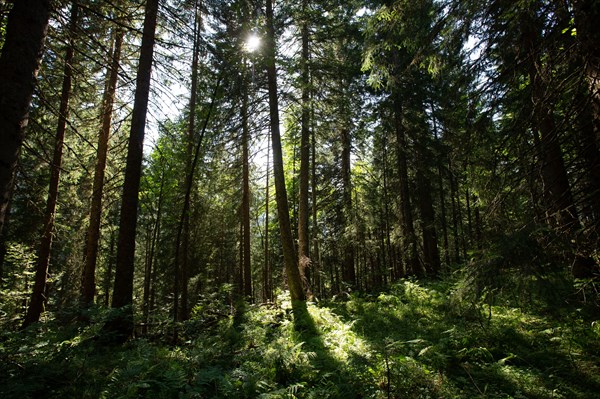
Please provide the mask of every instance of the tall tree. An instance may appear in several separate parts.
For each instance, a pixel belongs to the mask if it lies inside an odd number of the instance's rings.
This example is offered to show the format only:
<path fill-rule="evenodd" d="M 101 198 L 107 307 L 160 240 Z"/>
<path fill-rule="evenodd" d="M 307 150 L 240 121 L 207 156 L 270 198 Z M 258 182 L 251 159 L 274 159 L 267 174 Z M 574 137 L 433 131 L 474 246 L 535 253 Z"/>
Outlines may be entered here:
<path fill-rule="evenodd" d="M 273 9 L 272 0 L 266 0 L 266 23 L 267 27 L 266 46 L 266 65 L 268 85 L 270 125 L 272 144 L 274 177 L 276 193 L 276 199 L 285 270 L 292 300 L 304 300 L 305 296 L 299 272 L 290 223 L 289 208 L 284 175 L 283 160 L 279 122 L 279 112 L 277 86 L 276 57 L 276 46 Z"/>
<path fill-rule="evenodd" d="M 102 123 L 98 137 L 96 162 L 92 192 L 90 211 L 90 219 L 86 237 L 85 257 L 82 275 L 81 300 L 83 304 L 89 304 L 94 301 L 95 289 L 95 276 L 99 242 L 102 211 L 102 200 L 104 188 L 104 180 L 108 149 L 108 145 L 112 123 L 113 110 L 119 73 L 121 49 L 125 32 L 119 27 L 114 30 L 114 41 L 110 52 L 111 64 L 107 71 L 107 79 L 102 102 L 101 119 Z"/>
<path fill-rule="evenodd" d="M 110 332 L 114 332 L 118 340 L 125 340 L 133 331 L 133 287 L 135 244 L 137 223 L 138 201 L 143 153 L 143 145 L 150 86 L 152 65 L 159 0 L 147 0 L 145 14 L 139 62 L 137 71 L 134 103 L 129 140 L 120 216 L 114 288 L 111 306 L 122 310 L 119 315 L 110 321 L 105 327 Z"/>
<path fill-rule="evenodd" d="M 187 140 L 186 163 L 186 179 L 184 179 L 184 191 L 185 201 L 190 201 L 190 196 L 185 195 L 186 190 L 187 176 L 193 175 L 193 168 L 194 147 L 196 136 L 196 110 L 199 62 L 201 33 L 202 24 L 201 17 L 201 5 L 200 1 L 194 1 L 194 10 L 193 44 L 192 53 L 191 78 L 189 105 L 189 111 L 186 142 Z M 190 219 L 189 212 L 183 212 L 183 226 L 181 249 L 181 254 L 177 253 L 175 268 L 176 272 L 180 277 L 180 284 L 175 293 L 181 292 L 181 299 L 180 310 L 174 312 L 180 320 L 186 320 L 189 316 L 188 296 L 189 274 L 190 244 Z M 182 205 L 189 210 L 190 204 L 189 203 Z M 176 244 L 177 248 L 179 248 L 179 243 Z"/>
<path fill-rule="evenodd" d="M 28 120 L 29 110 L 48 26 L 50 11 L 50 0 L 21 0 L 15 3 L 8 17 L 5 37 L 0 58 L 0 140 L 1 144 L 0 149 L 0 232 L 3 231 L 7 208 L 10 198 L 18 155 L 23 141 Z"/>
<path fill-rule="evenodd" d="M 307 275 L 307 269 L 310 265 L 309 238 L 309 187 L 310 165 L 310 88 L 309 43 L 309 20 L 308 0 L 303 0 L 300 17 L 301 39 L 302 44 L 301 57 L 301 131 L 300 154 L 299 191 L 298 220 L 298 258 L 300 275 L 306 292 L 310 296 L 310 292 L 309 281 Z"/>
<path fill-rule="evenodd" d="M 73 70 L 74 40 L 78 22 L 79 5 L 73 1 L 71 8 L 68 34 L 69 38 L 64 59 L 64 66 L 61 96 L 52 163 L 50 181 L 42 234 L 36 266 L 34 286 L 30 303 L 23 324 L 23 328 L 38 321 L 47 299 L 45 295 L 50 257 L 54 233 L 54 226 L 61 170 L 62 166 L 63 148 L 67 122 L 71 92 Z"/>

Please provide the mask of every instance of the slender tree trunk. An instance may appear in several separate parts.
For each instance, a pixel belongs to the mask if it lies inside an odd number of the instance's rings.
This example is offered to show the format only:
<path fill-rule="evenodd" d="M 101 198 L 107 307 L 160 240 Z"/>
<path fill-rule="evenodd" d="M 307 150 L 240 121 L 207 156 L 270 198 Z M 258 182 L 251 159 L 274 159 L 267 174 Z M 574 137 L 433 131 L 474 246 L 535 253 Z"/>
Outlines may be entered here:
<path fill-rule="evenodd" d="M 150 300 L 150 296 L 152 284 L 152 278 L 154 274 L 154 263 L 155 251 L 157 243 L 161 220 L 162 215 L 163 195 L 165 176 L 165 169 L 164 165 L 161 175 L 161 180 L 159 191 L 156 218 L 151 230 L 150 249 L 146 265 L 144 276 L 143 305 L 143 333 L 147 335 L 147 329 L 149 321 L 149 316 L 151 307 Z"/>
<path fill-rule="evenodd" d="M 109 332 L 115 332 L 115 340 L 125 340 L 133 331 L 133 283 L 135 256 L 135 243 L 137 223 L 138 201 L 143 153 L 143 145 L 150 88 L 152 65 L 159 0 L 148 0 L 146 4 L 145 15 L 139 62 L 136 80 L 136 87 L 129 140 L 120 216 L 119 231 L 114 287 L 111 307 L 116 308 L 122 308 L 120 315 L 106 324 L 105 329 Z"/>
<path fill-rule="evenodd" d="M 285 183 L 281 142 L 279 126 L 279 118 L 277 84 L 275 61 L 276 47 L 274 28 L 272 0 L 266 0 L 267 44 L 266 64 L 268 84 L 271 135 L 273 152 L 273 164 L 279 224 L 283 253 L 286 274 L 292 300 L 304 300 L 305 297 L 297 264 L 289 216 L 289 208 Z"/>
<path fill-rule="evenodd" d="M 351 138 L 350 133 L 345 127 L 341 131 L 342 152 L 341 157 L 341 173 L 343 188 L 343 203 L 344 225 L 346 232 L 344 235 L 344 250 L 342 270 L 342 279 L 344 284 L 352 288 L 356 287 L 355 255 L 354 246 L 354 234 L 348 234 L 354 230 L 352 212 L 352 197 L 351 174 Z"/>
<path fill-rule="evenodd" d="M 312 167 L 311 174 L 312 204 L 312 227 L 313 247 L 312 254 L 313 282 L 315 291 L 317 296 L 322 296 L 321 270 L 320 269 L 321 265 L 320 254 L 318 221 L 317 192 L 316 165 L 316 138 L 314 127 L 311 131 L 311 156 L 312 160 L 311 167 Z M 314 121 L 314 117 L 310 119 Z"/>
<path fill-rule="evenodd" d="M 423 238 L 423 257 L 425 269 L 430 276 L 437 276 L 440 270 L 440 260 L 437 239 L 437 234 L 435 226 L 435 213 L 433 207 L 431 184 L 429 179 L 425 172 L 426 167 L 424 162 L 425 152 L 423 145 L 419 143 L 417 151 L 417 171 L 416 175 L 417 185 L 417 189 L 419 193 L 419 205 L 421 216 L 421 227 Z"/>
<path fill-rule="evenodd" d="M 273 297 L 272 292 L 272 281 L 271 283 L 272 274 L 270 264 L 269 237 L 269 210 L 270 194 L 269 189 L 270 179 L 270 168 L 269 164 L 270 160 L 270 148 L 267 144 L 267 153 L 266 176 L 265 199 L 265 224 L 264 257 L 263 282 L 263 299 L 266 301 L 272 301 Z"/>
<path fill-rule="evenodd" d="M 309 36 L 307 16 L 307 6 L 308 0 L 302 1 L 302 23 L 301 27 L 302 47 L 301 70 L 301 84 L 302 88 L 301 101 L 301 133 L 300 156 L 299 191 L 298 232 L 298 260 L 300 275 L 306 293 L 309 297 L 312 295 L 307 275 L 308 268 L 311 264 L 309 248 L 309 196 L 310 142 L 310 89 L 309 85 L 310 81 L 309 56 Z"/>
<path fill-rule="evenodd" d="M 99 242 L 102 210 L 102 201 L 105 171 L 108 151 L 108 144 L 112 121 L 112 116 L 119 71 L 121 50 L 124 32 L 118 27 L 114 35 L 114 43 L 111 52 L 112 61 L 110 67 L 107 71 L 108 77 L 103 99 L 101 116 L 102 124 L 98 139 L 97 158 L 94 177 L 90 213 L 90 220 L 86 238 L 85 258 L 82 276 L 81 299 L 83 304 L 93 304 L 95 293 L 95 275 Z"/>
<path fill-rule="evenodd" d="M 7 20 L 5 40 L 0 57 L 0 143 L 0 209 L 0 232 L 3 231 L 6 213 L 11 194 L 18 156 L 24 137 L 29 115 L 29 109 L 39 67 L 46 35 L 50 12 L 50 0 L 20 0 L 15 2 Z"/>
<path fill-rule="evenodd" d="M 105 295 L 104 306 L 108 307 L 110 303 L 110 289 L 112 281 L 113 265 L 115 258 L 114 254 L 115 244 L 115 235 L 114 231 L 111 231 L 110 240 L 110 248 L 109 257 L 107 262 L 107 266 L 104 284 L 104 291 Z"/>
<path fill-rule="evenodd" d="M 185 216 L 189 211 L 191 194 L 194 180 L 193 180 L 203 140 L 216 100 L 221 81 L 221 76 L 219 76 L 215 85 L 208 111 L 205 118 L 203 126 L 197 141 L 191 165 L 189 172 L 186 176 L 185 186 L 185 192 L 182 211 L 179 220 L 176 237 L 175 260 L 174 259 L 175 270 L 174 277 L 175 275 L 173 290 L 174 288 L 173 317 L 174 322 L 183 320 L 180 310 L 179 302 L 181 278 L 181 274 L 178 266 L 180 261 L 179 257 L 181 252 L 181 247 L 184 224 Z M 175 333 L 175 340 L 177 338 Z M 187 293 L 187 284 L 186 291 Z"/>
<path fill-rule="evenodd" d="M 45 296 L 51 249 L 53 238 L 55 217 L 62 161 L 64 137 L 65 135 L 72 81 L 72 66 L 74 51 L 74 35 L 77 27 L 78 11 L 78 6 L 76 2 L 72 3 L 69 27 L 69 39 L 65 56 L 61 97 L 55 141 L 48 196 L 42 234 L 36 268 L 34 285 L 31 300 L 23 324 L 23 329 L 34 322 L 38 322 L 47 300 Z"/>
<path fill-rule="evenodd" d="M 407 143 L 404 128 L 402 125 L 402 106 L 399 99 L 395 98 L 395 126 L 397 143 L 398 159 L 398 166 L 400 190 L 401 225 L 402 229 L 402 248 L 403 254 L 406 260 L 406 272 L 409 274 L 422 275 L 422 270 L 418 260 L 417 249 L 416 236 L 414 228 L 413 217 L 410 200 L 410 193 L 408 176 L 407 153 Z"/>
<path fill-rule="evenodd" d="M 455 263 L 460 263 L 461 259 L 460 254 L 460 246 L 459 225 L 458 206 L 457 189 L 456 189 L 454 172 L 453 170 L 451 161 L 448 161 L 448 165 L 450 185 L 451 209 L 452 216 L 453 234 L 454 258 Z"/>
<path fill-rule="evenodd" d="M 248 91 L 245 73 L 245 65 L 243 65 L 244 71 L 242 78 L 242 88 L 243 86 L 241 115 L 242 123 L 242 172 L 243 176 L 242 199 L 242 212 L 243 238 L 242 242 L 243 250 L 242 256 L 243 260 L 243 293 L 246 298 L 252 298 L 252 283 L 251 254 L 250 205 L 249 161 L 249 144 L 250 136 L 248 122 Z"/>
<path fill-rule="evenodd" d="M 193 152 L 195 137 L 195 131 L 198 73 L 201 33 L 201 10 L 200 1 L 195 1 L 194 34 L 191 74 L 191 81 L 187 137 L 186 172 L 188 175 L 193 174 L 192 166 L 193 158 Z M 181 268 L 178 264 L 175 269 L 180 271 L 181 279 L 181 310 L 179 315 L 181 320 L 187 320 L 189 317 L 188 296 L 189 274 L 190 246 L 190 219 L 189 212 L 185 212 L 183 220 L 183 233 L 181 261 Z M 190 201 L 189 195 L 185 201 Z M 187 204 L 187 208 L 190 209 L 190 204 Z"/>

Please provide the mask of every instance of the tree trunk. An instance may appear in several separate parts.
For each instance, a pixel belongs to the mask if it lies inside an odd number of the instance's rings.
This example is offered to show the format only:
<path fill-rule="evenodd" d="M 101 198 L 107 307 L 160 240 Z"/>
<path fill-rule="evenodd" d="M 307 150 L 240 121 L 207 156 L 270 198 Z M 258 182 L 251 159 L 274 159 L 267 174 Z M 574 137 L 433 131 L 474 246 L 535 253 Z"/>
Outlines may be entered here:
<path fill-rule="evenodd" d="M 435 215 L 433 207 L 431 184 L 429 179 L 425 172 L 425 150 L 422 143 L 418 145 L 417 154 L 417 170 L 416 175 L 417 185 L 417 189 L 419 193 L 419 205 L 421 216 L 421 226 L 423 238 L 423 259 L 425 269 L 430 276 L 438 276 L 440 269 L 440 260 L 437 239 L 437 234 L 435 226 Z"/>
<path fill-rule="evenodd" d="M 343 242 L 344 248 L 342 271 L 342 279 L 343 283 L 351 288 L 356 288 L 356 282 L 354 240 L 354 230 L 352 212 L 352 197 L 351 174 L 351 136 L 349 131 L 345 127 L 341 131 L 342 152 L 341 157 L 341 173 L 343 188 L 343 204 L 344 226 L 345 230 Z"/>
<path fill-rule="evenodd" d="M 198 69 L 200 49 L 201 31 L 201 7 L 198 0 L 195 4 L 193 55 L 192 53 L 191 79 L 187 139 L 186 170 L 188 175 L 193 173 L 192 167 L 193 159 L 193 153 L 195 138 L 195 130 L 198 74 Z M 183 213 L 183 238 L 182 243 L 181 266 L 176 265 L 176 270 L 180 271 L 181 279 L 181 302 L 180 306 L 181 310 L 179 316 L 181 320 L 187 320 L 189 317 L 188 296 L 189 274 L 190 246 L 190 212 Z M 190 204 L 186 204 L 187 208 L 190 209 Z M 189 195 L 185 200 L 190 201 Z"/>
<path fill-rule="evenodd" d="M 133 284 L 135 253 L 135 243 L 137 223 L 138 202 L 143 154 L 143 145 L 150 87 L 152 65 L 159 0 L 148 0 L 146 4 L 144 23 L 139 62 L 136 80 L 136 87 L 129 140 L 121 208 L 114 287 L 111 307 L 123 309 L 119 315 L 105 325 L 106 332 L 114 332 L 116 341 L 123 341 L 133 333 Z"/>
<path fill-rule="evenodd" d="M 313 280 L 314 289 L 317 296 L 322 296 L 322 291 L 321 273 L 320 268 L 321 266 L 319 240 L 319 234 L 317 212 L 317 191 L 316 168 L 316 142 L 315 129 L 313 128 L 311 132 L 311 156 L 312 160 L 311 167 L 312 210 L 313 248 L 312 258 Z M 314 116 L 312 119 L 314 122 Z"/>
<path fill-rule="evenodd" d="M 101 118 L 102 124 L 98 139 L 97 158 L 94 177 L 90 213 L 90 220 L 86 238 L 85 257 L 82 276 L 81 297 L 82 304 L 90 304 L 94 302 L 95 288 L 95 275 L 100 234 L 104 180 L 108 149 L 108 144 L 112 121 L 113 106 L 115 98 L 120 62 L 120 57 L 124 32 L 118 27 L 114 36 L 114 44 L 111 53 L 112 60 L 108 75 L 107 85 L 104 92 Z"/>
<path fill-rule="evenodd" d="M 413 217 L 410 200 L 410 193 L 408 176 L 407 153 L 407 143 L 404 128 L 402 125 L 402 106 L 399 99 L 395 98 L 395 125 L 397 144 L 399 181 L 402 240 L 402 251 L 406 261 L 406 272 L 409 274 L 422 275 L 422 271 L 418 260 L 417 251 L 416 237 L 414 228 Z"/>
<path fill-rule="evenodd" d="M 161 176 L 156 215 L 156 219 L 152 227 L 150 241 L 150 249 L 145 269 L 144 278 L 143 303 L 143 333 L 147 335 L 147 328 L 149 320 L 150 308 L 151 310 L 150 296 L 152 285 L 152 278 L 154 274 L 154 263 L 155 251 L 159 235 L 161 219 L 162 215 L 163 195 L 165 176 L 165 166 L 163 165 Z"/>
<path fill-rule="evenodd" d="M 274 28 L 272 0 L 266 0 L 267 45 L 266 64 L 268 84 L 271 135 L 273 152 L 273 164 L 276 194 L 276 199 L 284 262 L 290 294 L 292 300 L 304 300 L 305 298 L 299 271 L 297 265 L 295 251 L 290 222 L 288 201 L 287 197 L 283 165 L 283 160 L 280 134 L 276 69 L 275 62 L 276 46 Z"/>
<path fill-rule="evenodd" d="M 47 300 L 45 296 L 52 243 L 59 184 L 62 164 L 63 146 L 67 120 L 72 81 L 72 66 L 74 51 L 74 36 L 78 20 L 78 5 L 74 1 L 72 5 L 69 26 L 69 38 L 66 51 L 61 97 L 55 141 L 50 181 L 42 234 L 36 267 L 34 285 L 30 303 L 23 324 L 23 329 L 34 322 L 38 322 Z"/>
<path fill-rule="evenodd" d="M 249 142 L 248 109 L 248 89 L 247 87 L 245 65 L 243 65 L 244 71 L 242 78 L 243 93 L 241 113 L 242 125 L 242 172 L 243 176 L 242 199 L 242 214 L 243 236 L 242 244 L 243 248 L 242 259 L 243 257 L 243 293 L 246 298 L 252 298 L 252 282 L 251 259 L 251 254 L 250 207 L 249 161 Z"/>
<path fill-rule="evenodd" d="M 269 205 L 270 199 L 269 186 L 270 168 L 269 164 L 270 158 L 270 148 L 267 144 L 267 153 L 266 176 L 265 199 L 265 230 L 264 253 L 263 285 L 263 299 L 265 302 L 269 302 L 273 300 L 272 289 L 270 261 L 269 240 Z"/>
<path fill-rule="evenodd" d="M 555 124 L 553 107 L 547 99 L 546 91 L 549 87 L 544 71 L 544 67 L 537 44 L 539 33 L 534 21 L 530 20 L 530 16 L 524 16 L 521 24 L 523 28 L 522 39 L 524 48 L 528 57 L 528 72 L 532 87 L 531 93 L 533 106 L 533 129 L 539 134 L 538 147 L 540 174 L 543 188 L 543 195 L 546 208 L 547 222 L 551 227 L 567 234 L 571 240 L 575 238 L 580 226 L 577 211 L 573 199 L 566 169 L 564 162 L 558 130 Z M 574 277 L 589 277 L 593 276 L 594 261 L 590 258 L 582 255 L 574 248 L 574 259 L 572 273 Z"/>
<path fill-rule="evenodd" d="M 586 73 L 591 101 L 594 140 L 598 143 L 600 140 L 600 36 L 597 25 L 600 18 L 600 8 L 596 0 L 573 0 L 577 37 L 581 51 Z"/>
<path fill-rule="evenodd" d="M 0 232 L 3 231 L 6 213 L 12 189 L 14 174 L 20 150 L 28 121 L 28 114 L 45 40 L 50 12 L 50 0 L 20 0 L 15 3 L 8 17 L 6 28 L 6 34 L 0 57 L 0 143 L 0 209 Z"/>
<path fill-rule="evenodd" d="M 309 297 L 312 295 L 307 275 L 308 268 L 311 264 L 309 248 L 309 181 L 310 157 L 310 95 L 309 80 L 310 76 L 309 63 L 309 37 L 307 17 L 307 0 L 304 0 L 302 4 L 302 23 L 301 27 L 302 45 L 301 72 L 301 85 L 302 89 L 301 100 L 301 132 L 300 155 L 299 192 L 298 233 L 298 262 L 301 279 L 306 293 Z"/>

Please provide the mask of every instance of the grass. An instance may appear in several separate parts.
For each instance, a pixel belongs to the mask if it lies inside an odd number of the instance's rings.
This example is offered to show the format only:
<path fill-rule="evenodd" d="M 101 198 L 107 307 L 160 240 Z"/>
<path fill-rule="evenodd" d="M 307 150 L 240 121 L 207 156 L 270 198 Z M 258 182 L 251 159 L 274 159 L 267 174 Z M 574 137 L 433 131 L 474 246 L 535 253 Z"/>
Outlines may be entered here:
<path fill-rule="evenodd" d="M 6 332 L 0 336 L 0 398 L 353 398 L 595 398 L 600 390 L 600 322 L 575 310 L 559 315 L 553 313 L 492 305 L 482 316 L 477 307 L 457 305 L 452 299 L 452 288 L 440 283 L 421 284 L 407 279 L 386 292 L 370 295 L 351 295 L 347 300 L 315 303 L 292 303 L 284 295 L 273 305 L 241 305 L 232 313 L 224 305 L 220 317 L 207 320 L 199 308 L 192 320 L 184 324 L 181 345 L 168 345 L 166 335 L 135 339 L 122 346 L 105 348 L 93 339 L 101 326 L 102 315 L 91 325 L 50 321 L 20 333 Z"/>

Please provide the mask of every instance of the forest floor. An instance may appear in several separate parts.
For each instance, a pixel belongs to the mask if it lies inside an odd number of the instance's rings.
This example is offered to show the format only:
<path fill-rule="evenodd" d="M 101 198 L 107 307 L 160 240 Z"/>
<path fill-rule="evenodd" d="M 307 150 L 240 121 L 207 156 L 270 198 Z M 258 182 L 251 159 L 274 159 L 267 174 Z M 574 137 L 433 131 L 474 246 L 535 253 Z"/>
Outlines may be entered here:
<path fill-rule="evenodd" d="M 107 313 L 98 311 L 96 322 L 86 325 L 61 321 L 59 316 L 24 332 L 0 332 L 0 398 L 352 398 L 600 398 L 600 321 L 581 309 L 540 307 L 537 311 L 507 306 L 464 305 L 455 303 L 452 287 L 441 283 L 420 283 L 406 279 L 385 292 L 368 295 L 350 295 L 342 300 L 293 305 L 282 295 L 274 305 L 243 305 L 235 309 L 214 298 L 208 298 L 194 310 L 191 320 L 181 325 L 178 344 L 166 343 L 172 334 L 172 326 L 155 327 L 152 335 L 134 339 L 121 346 L 104 346 L 94 339 Z"/>

